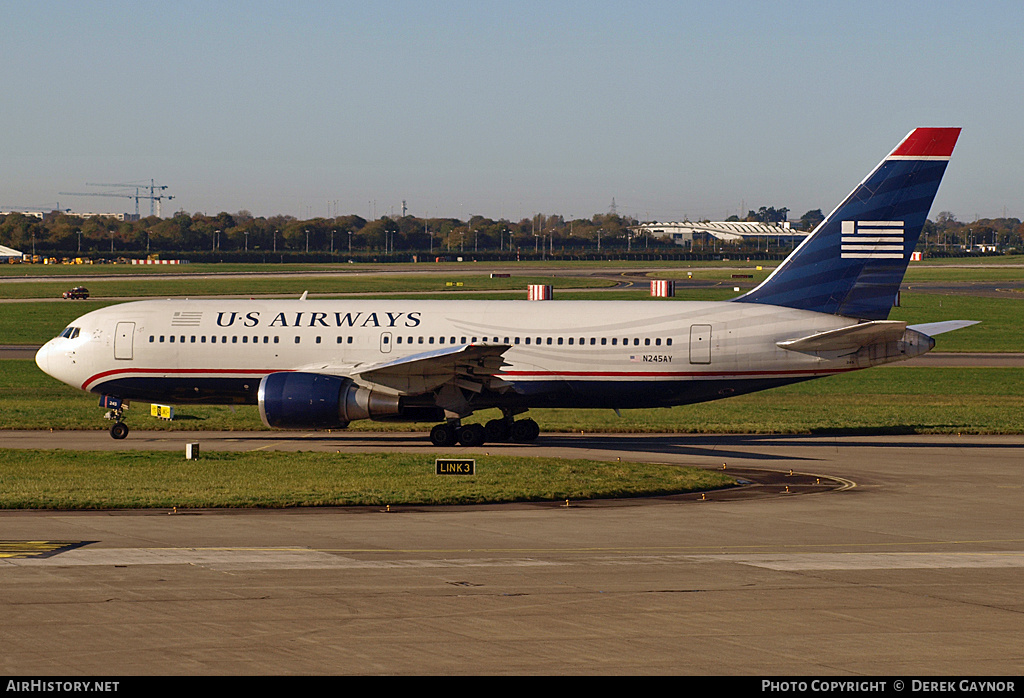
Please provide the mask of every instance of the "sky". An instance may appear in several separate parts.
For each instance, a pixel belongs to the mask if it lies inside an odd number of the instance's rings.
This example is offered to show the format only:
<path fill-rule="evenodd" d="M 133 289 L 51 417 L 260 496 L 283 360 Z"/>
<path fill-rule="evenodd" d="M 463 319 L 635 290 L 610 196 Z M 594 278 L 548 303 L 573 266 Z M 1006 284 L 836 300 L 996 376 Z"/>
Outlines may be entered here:
<path fill-rule="evenodd" d="M 475 215 L 516 220 L 538 213 L 584 219 L 611 210 L 643 220 L 718 220 L 764 206 L 787 207 L 793 220 L 811 209 L 831 210 L 909 131 L 918 126 L 959 126 L 964 129 L 931 212 L 950 211 L 963 221 L 1002 216 L 1024 218 L 1024 4 L 1018 1 L 692 2 L 523 1 L 315 2 L 0 0 L 5 35 L 0 43 L 0 207 L 133 213 L 131 199 L 60 195 L 64 192 L 110 193 L 94 183 L 154 183 L 166 187 L 162 214 L 248 210 L 258 216 L 400 215 L 404 201 L 411 216 L 468 218 Z"/>

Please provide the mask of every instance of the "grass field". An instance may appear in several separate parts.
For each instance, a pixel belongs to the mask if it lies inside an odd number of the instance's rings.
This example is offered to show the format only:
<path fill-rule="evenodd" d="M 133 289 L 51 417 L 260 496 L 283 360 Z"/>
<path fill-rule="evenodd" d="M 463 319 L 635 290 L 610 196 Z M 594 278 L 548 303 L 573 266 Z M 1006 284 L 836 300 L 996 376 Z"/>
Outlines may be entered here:
<path fill-rule="evenodd" d="M 220 275 L 214 276 L 196 275 L 186 279 L 134 278 L 97 279 L 87 282 L 91 297 L 99 300 L 132 297 L 194 297 L 226 295 L 296 297 L 307 290 L 312 295 L 374 294 L 408 292 L 485 291 L 520 290 L 524 297 L 529 284 L 551 284 L 558 288 L 596 288 L 612 286 L 613 282 L 585 277 L 517 276 L 492 278 L 488 275 L 426 275 L 387 274 L 378 276 L 366 275 L 303 276 L 285 277 L 260 276 L 240 278 Z M 40 281 L 28 283 L 0 283 L 0 300 L 58 298 L 70 286 L 65 281 Z"/>
<path fill-rule="evenodd" d="M 727 473 L 662 465 L 475 455 L 477 463 L 475 476 L 435 476 L 433 454 L 342 454 L 265 452 L 243 453 L 203 453 L 198 460 L 185 460 L 180 452 L 85 452 L 0 449 L 0 509 L 81 509 L 340 506 L 404 504 L 443 505 L 530 501 L 555 501 L 676 494 L 729 487 L 736 483 Z"/>

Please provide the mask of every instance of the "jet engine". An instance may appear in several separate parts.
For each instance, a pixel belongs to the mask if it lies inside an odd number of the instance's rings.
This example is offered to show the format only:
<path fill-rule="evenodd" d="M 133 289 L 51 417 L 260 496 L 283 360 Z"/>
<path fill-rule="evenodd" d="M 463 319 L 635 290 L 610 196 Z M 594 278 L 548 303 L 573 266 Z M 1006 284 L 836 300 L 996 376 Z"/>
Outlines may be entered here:
<path fill-rule="evenodd" d="M 378 392 L 358 385 L 349 378 L 314 373 L 296 372 L 279 372 L 269 374 L 262 379 L 258 391 L 258 403 L 261 419 L 268 427 L 286 429 L 316 429 L 345 428 L 350 421 L 360 419 L 384 419 L 400 415 L 401 409 L 399 397 Z"/>

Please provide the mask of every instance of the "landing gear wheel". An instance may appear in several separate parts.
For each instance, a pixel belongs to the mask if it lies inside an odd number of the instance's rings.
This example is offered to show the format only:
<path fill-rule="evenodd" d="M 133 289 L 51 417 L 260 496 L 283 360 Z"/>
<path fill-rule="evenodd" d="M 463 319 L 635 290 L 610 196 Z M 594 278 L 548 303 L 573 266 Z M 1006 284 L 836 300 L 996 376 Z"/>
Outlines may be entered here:
<path fill-rule="evenodd" d="M 457 432 L 457 437 L 461 445 L 468 447 L 477 447 L 482 445 L 485 441 L 485 431 L 484 427 L 478 424 L 469 424 L 461 427 Z"/>
<path fill-rule="evenodd" d="M 522 443 L 534 441 L 539 435 L 540 431 L 539 426 L 533 419 L 525 419 L 519 420 L 513 423 L 511 431 L 511 437 L 512 441 Z"/>
<path fill-rule="evenodd" d="M 119 440 L 126 438 L 129 432 L 128 426 L 122 422 L 117 422 L 110 427 L 110 434 L 112 438 Z"/>
<path fill-rule="evenodd" d="M 433 445 L 439 447 L 448 447 L 456 444 L 456 431 L 454 427 L 448 424 L 438 424 L 431 429 L 430 435 L 430 439 Z"/>
<path fill-rule="evenodd" d="M 511 427 L 509 421 L 502 419 L 494 419 L 487 422 L 484 428 L 485 429 L 486 439 L 489 442 L 504 442 L 509 440 L 511 436 Z"/>

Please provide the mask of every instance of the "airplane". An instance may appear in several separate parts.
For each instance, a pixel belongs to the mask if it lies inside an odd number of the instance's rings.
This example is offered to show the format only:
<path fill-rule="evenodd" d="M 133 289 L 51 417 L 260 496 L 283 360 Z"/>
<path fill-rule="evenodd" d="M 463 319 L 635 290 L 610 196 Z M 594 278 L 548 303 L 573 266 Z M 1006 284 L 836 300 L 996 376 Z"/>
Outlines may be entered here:
<path fill-rule="evenodd" d="M 256 404 L 267 427 L 308 430 L 344 428 L 354 420 L 438 422 L 429 433 L 434 446 L 478 446 L 486 442 L 532 442 L 541 427 L 531 418 L 516 419 L 531 408 L 653 408 L 704 402 L 908 359 L 933 349 L 935 335 L 975 323 L 952 321 L 913 326 L 887 319 L 961 129 L 920 127 L 910 132 L 761 284 L 731 300 L 711 302 L 670 301 L 306 300 L 167 299 L 123 303 L 84 314 L 37 352 L 36 362 L 45 373 L 72 386 L 100 395 L 117 440 L 128 435 L 122 412 L 131 400 L 164 404 Z M 476 411 L 496 407 L 502 416 L 482 424 L 464 422 Z"/>

